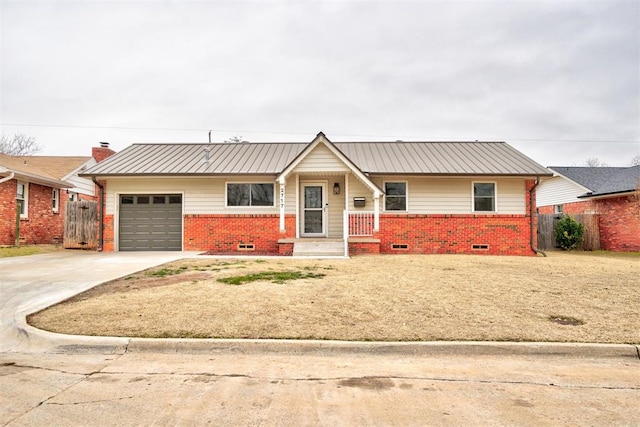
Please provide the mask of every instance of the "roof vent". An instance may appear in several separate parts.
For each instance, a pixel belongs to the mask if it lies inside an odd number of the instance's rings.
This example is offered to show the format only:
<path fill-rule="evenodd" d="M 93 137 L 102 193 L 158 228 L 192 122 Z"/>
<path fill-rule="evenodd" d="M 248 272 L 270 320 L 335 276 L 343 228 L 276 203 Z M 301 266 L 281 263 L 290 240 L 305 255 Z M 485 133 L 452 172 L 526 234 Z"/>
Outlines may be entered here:
<path fill-rule="evenodd" d="M 103 148 L 108 148 L 109 146 L 109 142 L 99 142 L 100 147 Z"/>

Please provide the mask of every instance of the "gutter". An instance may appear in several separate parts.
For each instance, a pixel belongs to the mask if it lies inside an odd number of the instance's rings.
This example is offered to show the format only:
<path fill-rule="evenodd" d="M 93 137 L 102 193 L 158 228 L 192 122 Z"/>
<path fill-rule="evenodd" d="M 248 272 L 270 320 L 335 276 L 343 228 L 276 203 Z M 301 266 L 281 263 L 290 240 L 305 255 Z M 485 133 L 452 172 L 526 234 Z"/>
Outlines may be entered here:
<path fill-rule="evenodd" d="M 6 177 L 0 179 L 0 184 L 8 181 L 14 178 L 15 174 L 14 172 L 10 172 L 10 174 Z"/>
<path fill-rule="evenodd" d="M 542 254 L 545 258 L 548 255 L 543 251 L 538 249 L 535 244 L 534 210 L 535 202 L 534 198 L 536 189 L 540 183 L 540 177 L 538 176 L 533 187 L 529 190 L 530 196 L 530 246 L 533 251 L 537 254 Z"/>
<path fill-rule="evenodd" d="M 103 251 L 103 245 L 104 223 L 104 186 L 97 180 L 95 176 L 91 176 L 92 180 L 99 189 L 99 198 L 100 212 L 98 248 L 97 249 L 98 253 Z"/>

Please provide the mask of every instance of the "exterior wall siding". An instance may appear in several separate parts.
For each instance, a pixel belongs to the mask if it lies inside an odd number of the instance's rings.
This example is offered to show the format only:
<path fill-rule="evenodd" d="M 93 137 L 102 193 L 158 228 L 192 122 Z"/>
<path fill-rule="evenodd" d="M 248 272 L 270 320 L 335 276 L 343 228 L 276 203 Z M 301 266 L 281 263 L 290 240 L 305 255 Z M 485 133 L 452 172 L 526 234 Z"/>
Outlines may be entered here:
<path fill-rule="evenodd" d="M 343 163 L 331 150 L 321 143 L 309 153 L 295 168 L 295 172 L 302 174 L 310 172 L 316 173 L 341 172 L 345 172 L 349 171 L 348 166 Z"/>
<path fill-rule="evenodd" d="M 471 214 L 471 189 L 474 178 L 426 178 L 408 177 L 408 184 L 410 213 L 385 212 L 381 209 L 380 232 L 374 237 L 380 239 L 380 244 L 354 242 L 349 244 L 353 253 L 469 253 L 512 255 L 534 255 L 529 246 L 529 204 L 528 191 L 533 185 L 533 180 L 517 179 L 477 179 L 497 182 L 498 213 L 484 214 Z M 296 237 L 296 220 L 295 199 L 297 191 L 295 174 L 286 181 L 286 233 L 279 233 L 279 206 L 262 210 L 254 208 L 237 210 L 224 207 L 224 186 L 227 181 L 246 182 L 246 179 L 214 178 L 171 179 L 161 178 L 129 179 L 110 179 L 106 189 L 106 205 L 104 250 L 113 250 L 117 225 L 114 220 L 118 193 L 182 193 L 184 206 L 183 235 L 184 250 L 200 250 L 218 254 L 243 253 L 266 254 L 288 254 L 292 248 L 278 243 L 279 239 Z M 329 237 L 342 237 L 342 214 L 346 191 L 343 176 L 300 176 L 301 181 L 307 179 L 326 180 L 330 208 Z M 350 175 L 348 199 L 351 211 L 358 212 L 352 207 L 353 197 L 367 197 L 366 211 L 373 211 L 373 199 L 370 191 L 354 177 Z M 342 194 L 334 196 L 332 190 L 334 181 L 340 184 Z M 253 251 L 239 250 L 238 244 L 254 245 Z M 262 177 L 251 177 L 251 182 L 271 182 Z M 385 177 L 376 177 L 381 187 Z M 406 245 L 395 250 L 392 245 Z M 474 250 L 473 245 L 482 245 Z M 276 184 L 276 202 L 278 189 Z"/>
<path fill-rule="evenodd" d="M 415 177 L 402 177 L 385 176 L 373 178 L 373 181 L 384 190 L 384 182 L 391 181 L 406 181 L 408 196 L 408 214 L 464 214 L 472 212 L 472 182 L 496 182 L 497 212 L 501 214 L 525 214 L 528 194 L 525 190 L 525 178 L 511 179 L 488 177 L 450 178 Z M 367 198 L 367 206 L 371 200 L 371 209 L 373 209 L 372 193 L 363 187 L 357 191 Z M 384 198 L 382 198 L 380 211 L 384 213 Z"/>
<path fill-rule="evenodd" d="M 569 180 L 560 176 L 556 176 L 542 181 L 536 191 L 536 203 L 538 207 L 574 203 L 580 202 L 579 196 L 586 193 L 589 190 Z"/>
<path fill-rule="evenodd" d="M 278 185 L 274 184 L 275 207 L 226 207 L 225 192 L 226 182 L 255 182 L 274 183 L 274 177 L 249 177 L 205 178 L 166 178 L 156 177 L 141 179 L 110 179 L 107 187 L 106 214 L 115 214 L 118 201 L 117 195 L 124 193 L 179 193 L 183 194 L 184 215 L 221 214 L 235 215 L 240 214 L 274 214 L 279 213 L 278 201 Z"/>

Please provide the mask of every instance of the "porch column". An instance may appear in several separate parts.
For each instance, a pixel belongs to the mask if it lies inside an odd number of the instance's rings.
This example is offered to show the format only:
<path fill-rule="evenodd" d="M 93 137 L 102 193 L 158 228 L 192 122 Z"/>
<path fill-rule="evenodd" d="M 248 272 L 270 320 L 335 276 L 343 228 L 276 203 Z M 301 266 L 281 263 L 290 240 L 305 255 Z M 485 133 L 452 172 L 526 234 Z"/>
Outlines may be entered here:
<path fill-rule="evenodd" d="M 375 232 L 379 232 L 380 224 L 379 226 L 379 222 L 380 206 L 379 208 L 380 200 L 380 194 L 376 191 L 374 194 L 374 230 Z"/>
<path fill-rule="evenodd" d="M 285 186 L 284 182 L 280 182 L 279 189 L 279 195 L 280 207 L 279 216 L 280 228 L 280 232 L 283 233 L 286 231 L 285 224 Z"/>

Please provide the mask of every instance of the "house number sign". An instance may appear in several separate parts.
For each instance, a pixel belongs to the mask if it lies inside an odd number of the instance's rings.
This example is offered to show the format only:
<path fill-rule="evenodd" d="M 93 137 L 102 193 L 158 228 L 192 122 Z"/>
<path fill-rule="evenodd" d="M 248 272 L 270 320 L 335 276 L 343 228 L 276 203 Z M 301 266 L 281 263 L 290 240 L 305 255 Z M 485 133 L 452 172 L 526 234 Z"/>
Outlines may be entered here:
<path fill-rule="evenodd" d="M 280 206 L 283 207 L 285 206 L 285 191 L 284 187 L 281 186 L 280 189 Z"/>

